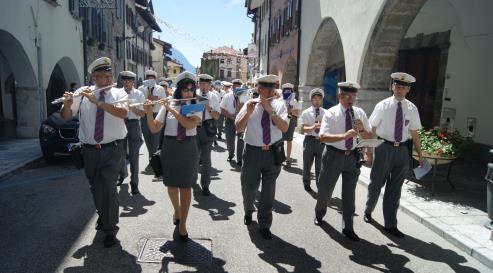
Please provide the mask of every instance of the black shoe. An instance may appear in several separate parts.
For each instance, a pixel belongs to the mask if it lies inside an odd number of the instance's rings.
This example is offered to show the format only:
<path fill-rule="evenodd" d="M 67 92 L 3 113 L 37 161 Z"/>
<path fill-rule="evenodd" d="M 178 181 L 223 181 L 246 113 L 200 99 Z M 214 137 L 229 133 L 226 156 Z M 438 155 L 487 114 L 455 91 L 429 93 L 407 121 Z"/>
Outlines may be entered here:
<path fill-rule="evenodd" d="M 232 161 L 234 156 L 228 156 L 227 160 L 228 162 Z"/>
<path fill-rule="evenodd" d="M 116 244 L 116 240 L 117 242 L 115 235 L 114 235 L 109 234 L 105 236 L 103 244 L 105 245 L 103 246 L 107 248 L 111 247 Z"/>
<path fill-rule="evenodd" d="M 365 213 L 364 216 L 364 221 L 367 223 L 372 223 L 373 221 L 372 217 L 370 213 Z"/>
<path fill-rule="evenodd" d="M 244 218 L 244 224 L 246 225 L 250 225 L 252 222 L 252 215 L 245 215 Z"/>
<path fill-rule="evenodd" d="M 98 230 L 102 230 L 103 226 L 102 228 L 102 223 L 100 219 L 101 218 L 98 218 L 96 224 L 95 229 Z"/>
<path fill-rule="evenodd" d="M 214 146 L 218 146 L 217 140 L 214 140 L 213 144 L 214 142 Z"/>
<path fill-rule="evenodd" d="M 242 161 L 240 160 L 241 161 L 237 161 L 237 165 L 241 167 L 242 165 Z"/>
<path fill-rule="evenodd" d="M 131 184 L 131 191 L 132 195 L 136 195 L 141 193 L 140 192 L 137 185 Z"/>
<path fill-rule="evenodd" d="M 218 140 L 222 140 L 222 136 L 220 135 L 218 135 L 217 138 Z"/>
<path fill-rule="evenodd" d="M 210 188 L 204 187 L 202 189 L 202 194 L 205 196 L 210 196 L 211 194 L 210 190 L 208 189 Z"/>
<path fill-rule="evenodd" d="M 273 238 L 273 236 L 269 229 L 267 228 L 261 228 L 263 229 L 259 229 L 259 231 L 261 235 L 264 239 L 269 240 Z"/>
<path fill-rule="evenodd" d="M 175 226 L 179 225 L 180 221 L 180 219 L 175 218 L 175 215 L 173 215 L 173 223 Z"/>
<path fill-rule="evenodd" d="M 359 241 L 360 239 L 353 230 L 346 229 L 342 229 L 344 230 L 342 231 L 345 236 L 354 241 Z"/>
<path fill-rule="evenodd" d="M 307 184 L 305 185 L 304 186 L 305 191 L 310 192 L 312 192 L 311 186 Z"/>
<path fill-rule="evenodd" d="M 322 224 L 323 220 L 322 218 L 316 217 L 315 216 L 314 223 L 315 225 L 320 226 Z"/>
<path fill-rule="evenodd" d="M 179 234 L 179 240 L 182 242 L 187 242 L 189 240 L 189 236 L 188 233 L 184 235 Z"/>
<path fill-rule="evenodd" d="M 399 231 L 397 227 L 393 227 L 395 228 L 384 228 L 385 231 L 399 238 L 403 238 L 405 237 L 405 233 L 404 235 L 400 230 Z"/>
<path fill-rule="evenodd" d="M 202 165 L 202 160 L 199 160 L 199 165 Z"/>
<path fill-rule="evenodd" d="M 286 160 L 285 163 L 287 168 L 290 168 L 291 166 L 291 160 Z"/>
<path fill-rule="evenodd" d="M 125 177 L 121 177 L 118 179 L 117 186 L 121 186 L 123 184 Z"/>

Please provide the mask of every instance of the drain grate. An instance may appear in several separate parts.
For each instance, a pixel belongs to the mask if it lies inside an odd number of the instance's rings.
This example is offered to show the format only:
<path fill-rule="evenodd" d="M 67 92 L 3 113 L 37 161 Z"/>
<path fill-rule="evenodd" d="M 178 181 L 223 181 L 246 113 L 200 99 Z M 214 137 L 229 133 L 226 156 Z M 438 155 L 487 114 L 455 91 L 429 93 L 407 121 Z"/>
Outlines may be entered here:
<path fill-rule="evenodd" d="M 199 265 L 210 266 L 212 263 L 212 241 L 209 239 L 191 239 L 185 243 L 166 238 L 147 238 L 143 240 L 143 244 L 137 261 L 143 263 L 161 263 L 174 262 L 187 265 Z"/>

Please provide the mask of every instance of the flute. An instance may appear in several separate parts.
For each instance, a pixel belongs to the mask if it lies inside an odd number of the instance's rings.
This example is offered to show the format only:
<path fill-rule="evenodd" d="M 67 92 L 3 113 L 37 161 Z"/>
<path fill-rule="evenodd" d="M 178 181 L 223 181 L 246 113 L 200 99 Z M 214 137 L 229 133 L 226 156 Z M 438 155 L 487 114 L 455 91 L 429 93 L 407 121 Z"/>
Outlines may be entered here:
<path fill-rule="evenodd" d="M 62 103 L 68 100 L 70 100 L 74 97 L 79 97 L 83 91 L 82 91 L 78 93 L 73 95 L 72 97 L 61 97 L 56 99 L 51 102 L 51 104 L 55 104 Z M 98 91 L 105 90 L 116 86 L 118 84 L 114 83 L 113 84 L 103 87 L 96 89 L 90 92 L 93 94 Z M 84 90 L 90 90 L 89 88 L 88 88 Z"/>
<path fill-rule="evenodd" d="M 197 97 L 178 99 L 162 99 L 150 101 L 150 105 L 160 104 L 159 103 L 164 100 L 165 100 L 169 102 L 173 102 L 188 101 L 196 99 L 200 102 L 200 101 L 204 101 L 209 99 L 206 97 L 198 96 Z M 145 102 L 138 102 L 140 103 L 135 103 L 129 104 L 129 107 L 132 107 L 141 106 L 145 104 Z"/>
<path fill-rule="evenodd" d="M 252 103 L 255 104 L 260 103 L 261 99 L 260 98 L 256 98 L 254 99 L 253 99 Z M 273 97 L 269 97 L 264 100 L 272 100 L 276 98 L 276 96 L 271 96 Z"/>
<path fill-rule="evenodd" d="M 349 108 L 349 112 L 353 128 L 354 129 L 355 129 L 357 133 L 356 142 L 358 144 L 360 142 L 361 136 L 358 129 L 356 127 L 354 113 L 352 106 L 350 107 Z M 362 148 L 356 148 L 355 151 L 357 154 L 357 164 L 360 166 L 366 163 L 365 159 L 364 158 Z"/>

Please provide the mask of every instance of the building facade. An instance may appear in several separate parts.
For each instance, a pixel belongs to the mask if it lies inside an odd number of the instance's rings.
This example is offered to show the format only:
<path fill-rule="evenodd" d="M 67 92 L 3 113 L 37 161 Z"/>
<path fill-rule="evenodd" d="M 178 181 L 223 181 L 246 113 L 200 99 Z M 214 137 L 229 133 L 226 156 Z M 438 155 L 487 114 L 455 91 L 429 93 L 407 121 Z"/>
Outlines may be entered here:
<path fill-rule="evenodd" d="M 169 60 L 168 60 L 166 64 L 168 71 L 167 69 L 168 74 L 168 78 L 172 79 L 174 80 L 178 74 L 179 74 L 184 71 L 183 65 L 181 64 L 177 61 L 173 59 Z"/>
<path fill-rule="evenodd" d="M 234 79 L 240 79 L 244 82 L 248 81 L 247 80 L 248 68 L 248 56 L 243 53 L 242 50 L 237 50 L 231 47 L 225 46 L 216 48 L 204 53 L 201 59 L 201 64 L 210 62 L 215 64 L 217 63 L 217 68 L 218 74 L 213 78 L 220 80 L 230 81 Z M 205 69 L 201 69 L 202 72 Z M 211 61 L 216 60 L 218 61 Z"/>
<path fill-rule="evenodd" d="M 326 91 L 326 107 L 337 103 L 335 95 L 337 82 L 347 80 L 358 81 L 362 87 L 358 95 L 358 104 L 370 115 L 375 104 L 383 98 L 390 96 L 390 73 L 397 71 L 409 72 L 418 79 L 407 97 L 418 106 L 423 125 L 427 128 L 441 125 L 446 122 L 464 135 L 470 135 L 476 143 L 491 147 L 493 143 L 493 128 L 487 125 L 490 115 L 488 109 L 493 93 L 490 87 L 481 87 L 481 79 L 488 78 L 489 65 L 493 60 L 489 50 L 493 45 L 493 19 L 487 14 L 493 7 L 493 2 L 485 0 L 475 1 L 473 5 L 459 0 L 421 0 L 415 1 L 393 0 L 358 1 L 317 0 L 313 1 L 300 0 L 300 8 L 299 81 L 300 97 L 305 107 L 309 104 L 308 93 L 312 88 L 319 87 Z M 255 10 L 269 5 L 259 0 L 246 0 L 249 15 Z M 263 66 L 263 61 L 259 60 L 259 66 Z M 276 1 L 270 0 L 270 7 Z M 275 23 L 270 19 L 270 26 Z M 479 101 L 472 98 L 481 98 Z"/>
<path fill-rule="evenodd" d="M 168 77 L 167 59 L 169 58 L 168 55 L 171 55 L 171 51 L 172 45 L 166 42 L 161 40 L 158 38 L 153 38 L 153 42 L 155 47 L 155 49 L 151 51 L 152 61 L 152 68 L 157 72 L 158 76 L 158 78 L 161 77 Z"/>
<path fill-rule="evenodd" d="M 69 87 L 71 82 L 79 86 L 83 83 L 84 75 L 82 42 L 83 38 L 82 26 L 78 11 L 78 6 L 73 1 L 37 0 L 23 0 L 21 1 L 3 1 L 0 13 L 0 139 L 7 138 L 37 137 L 40 124 L 52 110 L 51 100 L 56 97 L 60 97 Z"/>

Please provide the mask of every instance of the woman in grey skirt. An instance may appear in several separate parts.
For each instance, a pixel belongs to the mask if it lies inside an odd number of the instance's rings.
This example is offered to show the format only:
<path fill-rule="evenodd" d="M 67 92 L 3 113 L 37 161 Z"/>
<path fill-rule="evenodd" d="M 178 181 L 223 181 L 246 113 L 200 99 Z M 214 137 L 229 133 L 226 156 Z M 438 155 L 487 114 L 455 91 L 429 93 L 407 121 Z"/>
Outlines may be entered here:
<path fill-rule="evenodd" d="M 186 227 L 187 217 L 191 201 L 192 191 L 192 187 L 196 183 L 198 172 L 198 149 L 195 138 L 197 132 L 196 127 L 201 122 L 202 112 L 198 112 L 186 115 L 181 114 L 182 105 L 196 103 L 195 98 L 196 81 L 195 75 L 189 72 L 183 72 L 176 77 L 177 88 L 173 96 L 173 100 L 163 99 L 159 102 L 163 105 L 155 119 L 153 119 L 151 103 L 147 100 L 145 108 L 147 114 L 147 122 L 152 132 L 159 132 L 163 126 L 165 126 L 162 146 L 161 157 L 163 172 L 163 183 L 167 186 L 170 199 L 174 209 L 174 224 L 179 226 L 178 229 L 180 241 L 188 241 L 188 233 Z M 184 101 L 181 99 L 190 99 Z"/>

